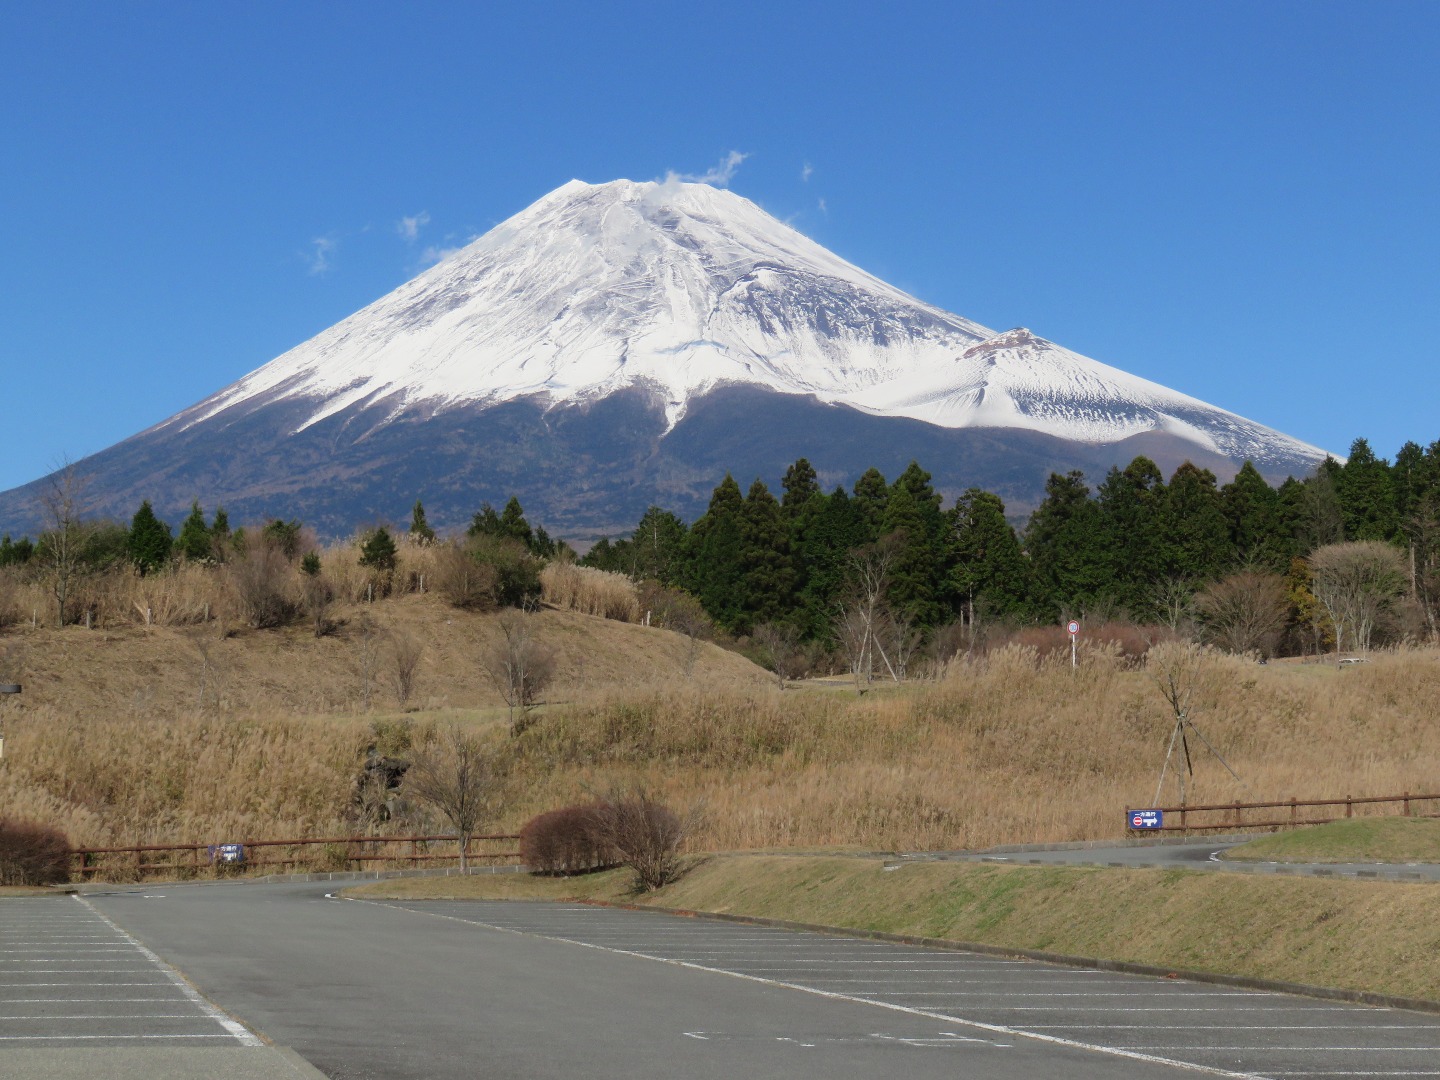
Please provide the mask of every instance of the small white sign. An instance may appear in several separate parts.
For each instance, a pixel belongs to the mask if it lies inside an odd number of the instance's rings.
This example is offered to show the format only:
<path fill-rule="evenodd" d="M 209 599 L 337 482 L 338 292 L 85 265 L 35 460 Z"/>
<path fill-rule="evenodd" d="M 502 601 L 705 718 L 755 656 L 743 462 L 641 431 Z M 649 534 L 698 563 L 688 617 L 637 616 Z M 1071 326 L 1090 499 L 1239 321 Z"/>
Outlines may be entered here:
<path fill-rule="evenodd" d="M 1068 631 L 1072 636 L 1078 634 L 1080 627 L 1079 623 L 1076 621 L 1070 621 L 1067 626 Z"/>

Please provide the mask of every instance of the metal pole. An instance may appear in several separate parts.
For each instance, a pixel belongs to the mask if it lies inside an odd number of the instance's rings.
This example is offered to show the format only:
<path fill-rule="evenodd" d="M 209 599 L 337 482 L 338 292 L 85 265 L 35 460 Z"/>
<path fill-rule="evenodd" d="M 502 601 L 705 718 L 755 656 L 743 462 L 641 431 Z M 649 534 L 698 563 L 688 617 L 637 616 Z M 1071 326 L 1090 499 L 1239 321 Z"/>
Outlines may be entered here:
<path fill-rule="evenodd" d="M 1071 638 L 1072 654 L 1072 669 L 1078 668 L 1076 641 L 1076 634 L 1072 633 L 1070 636 Z"/>

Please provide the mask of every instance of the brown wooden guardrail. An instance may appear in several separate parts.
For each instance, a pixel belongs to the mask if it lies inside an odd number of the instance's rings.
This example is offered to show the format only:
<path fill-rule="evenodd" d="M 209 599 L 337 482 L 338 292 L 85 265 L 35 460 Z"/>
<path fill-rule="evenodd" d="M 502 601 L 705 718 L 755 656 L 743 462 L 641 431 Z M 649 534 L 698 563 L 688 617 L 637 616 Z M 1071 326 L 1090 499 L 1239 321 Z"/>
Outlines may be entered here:
<path fill-rule="evenodd" d="M 1128 827 L 1131 834 L 1161 832 L 1230 831 L 1322 824 L 1355 817 L 1357 808 L 1362 808 L 1362 816 L 1440 817 L 1440 794 L 1414 794 L 1406 792 L 1399 795 L 1300 800 L 1293 797 L 1288 800 L 1187 805 L 1143 808 L 1161 812 L 1163 825 L 1142 828 Z M 1301 810 L 1344 807 L 1344 814 L 1334 813 L 1328 816 L 1301 815 Z M 1369 809 L 1397 807 L 1394 813 L 1370 814 Z M 1250 816 L 1255 811 L 1284 811 L 1270 816 Z M 1133 821 L 1138 809 L 1127 810 L 1127 821 Z"/>
<path fill-rule="evenodd" d="M 246 840 L 233 842 L 245 853 L 242 861 L 226 862 L 219 851 L 223 843 L 158 844 L 72 849 L 72 874 L 80 878 L 106 876 L 133 879 L 148 876 L 191 877 L 223 872 L 238 873 L 251 870 L 309 867 L 317 871 L 341 871 L 385 864 L 398 868 L 448 863 L 459 865 L 458 836 L 445 834 L 386 836 L 371 835 L 269 840 Z M 468 861 L 490 862 L 519 860 L 518 850 L 493 850 L 496 843 L 518 841 L 516 834 L 485 834 L 472 836 L 466 852 Z M 273 851 L 276 857 L 265 857 L 266 851 Z"/>

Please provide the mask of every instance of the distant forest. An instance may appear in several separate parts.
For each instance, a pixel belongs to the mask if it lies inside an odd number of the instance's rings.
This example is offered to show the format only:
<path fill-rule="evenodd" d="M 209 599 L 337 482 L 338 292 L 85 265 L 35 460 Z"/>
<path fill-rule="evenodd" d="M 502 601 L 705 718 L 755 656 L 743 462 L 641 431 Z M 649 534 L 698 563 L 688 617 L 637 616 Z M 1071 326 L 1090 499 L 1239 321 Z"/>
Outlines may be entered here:
<path fill-rule="evenodd" d="M 1435 636 L 1440 599 L 1440 444 L 1406 444 L 1393 463 L 1377 457 L 1366 440 L 1359 439 L 1343 465 L 1328 458 L 1313 476 L 1272 488 L 1249 462 L 1223 487 L 1210 471 L 1185 463 L 1166 481 L 1156 464 L 1143 456 L 1110 471 L 1093 493 L 1080 472 L 1050 475 L 1044 500 L 1021 532 L 1011 526 L 999 496 L 971 488 L 947 508 L 921 464 L 913 463 L 891 483 L 872 468 L 848 490 L 822 492 L 810 463 L 802 458 L 786 471 L 779 500 L 758 478 L 744 494 L 730 475 L 714 491 L 706 514 L 689 526 L 664 509 L 650 508 L 629 539 L 600 541 L 585 555 L 584 564 L 680 588 L 694 595 L 720 627 L 736 636 L 779 623 L 805 639 L 831 641 L 844 635 L 846 611 L 856 607 L 867 576 L 883 576 L 882 612 L 875 615 L 927 633 L 947 625 L 1099 623 L 1122 620 L 1189 630 L 1207 623 L 1222 642 L 1260 650 L 1312 651 L 1333 644 L 1342 615 L 1328 616 L 1313 591 L 1317 552 L 1342 562 L 1341 574 L 1378 575 L 1379 610 L 1356 622 L 1356 643 L 1364 647 L 1376 636 Z"/>
<path fill-rule="evenodd" d="M 1371 643 L 1436 638 L 1440 604 L 1440 444 L 1407 444 L 1390 463 L 1359 439 L 1344 464 L 1327 459 L 1313 476 L 1272 487 L 1249 462 L 1224 486 L 1211 472 L 1186 463 L 1168 479 L 1144 456 L 1109 472 L 1093 492 L 1080 472 L 1051 475 L 1044 500 L 1021 531 L 1012 526 L 999 496 L 971 488 L 947 507 L 926 470 L 916 461 L 892 481 L 871 468 L 848 489 L 823 492 L 807 459 L 787 469 L 778 498 L 757 478 L 744 493 L 730 474 L 714 489 L 707 511 L 691 525 L 659 506 L 648 509 L 629 538 L 600 540 L 579 560 L 567 545 L 530 526 L 515 498 L 500 513 L 484 505 L 464 537 L 437 540 L 418 501 L 407 539 L 398 529 L 367 529 L 341 561 L 366 569 L 365 597 L 426 585 L 422 573 L 459 606 L 525 606 L 539 597 L 541 568 L 569 563 L 619 576 L 643 619 L 693 632 L 696 616 L 727 637 L 757 641 L 770 652 L 845 652 L 852 668 L 929 646 L 935 655 L 1006 629 L 1127 623 L 1204 639 L 1238 652 L 1291 653 L 1368 648 Z M 30 581 L 52 594 L 59 622 L 87 621 L 95 602 L 78 586 L 97 573 L 127 569 L 141 576 L 193 566 L 229 564 L 240 582 L 239 561 L 274 548 L 294 570 L 293 609 L 313 608 L 325 579 L 313 539 L 299 521 L 275 521 L 232 532 L 222 509 L 208 522 L 197 504 L 176 535 L 144 503 L 129 525 L 79 522 L 73 492 L 56 491 L 53 527 L 36 539 L 0 537 L 0 580 Z M 411 584 L 400 571 L 409 559 Z"/>

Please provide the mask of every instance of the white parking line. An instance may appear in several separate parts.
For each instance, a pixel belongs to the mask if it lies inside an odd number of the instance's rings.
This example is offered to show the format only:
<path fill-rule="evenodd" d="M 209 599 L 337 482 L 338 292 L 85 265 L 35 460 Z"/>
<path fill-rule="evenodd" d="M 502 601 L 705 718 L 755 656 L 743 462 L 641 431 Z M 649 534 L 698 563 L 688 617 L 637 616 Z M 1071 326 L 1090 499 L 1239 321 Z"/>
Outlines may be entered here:
<path fill-rule="evenodd" d="M 122 1039 L 126 1040 L 203 1039 L 222 1039 L 228 1037 L 224 1034 L 212 1032 L 189 1034 L 122 1034 L 100 1035 L 42 1035 L 22 1036 L 0 1035 L 0 1041 L 61 1041 L 84 1040 L 107 1040 Z M 254 1044 L 246 1043 L 245 1045 L 264 1045 L 257 1040 Z"/>
<path fill-rule="evenodd" d="M 152 962 L 187 999 L 209 1019 L 217 1024 L 235 1040 L 246 1046 L 263 1046 L 263 1042 L 240 1023 L 231 1018 L 208 1001 L 157 955 L 134 938 L 82 897 L 75 898 L 113 931 L 136 948 L 148 960 Z"/>
<path fill-rule="evenodd" d="M 1038 1032 L 982 1022 L 939 1012 L 824 990 L 813 986 L 789 982 L 623 949 L 531 931 L 520 930 L 423 909 L 376 901 L 347 898 L 355 902 L 387 907 L 412 913 L 523 936 L 563 942 L 600 951 L 654 961 L 801 992 L 832 1000 L 872 1006 L 895 1012 L 938 1020 L 992 1033 L 1154 1064 L 1168 1065 L 1200 1074 L 1246 1080 L 1266 1080 L 1258 1074 L 1203 1065 L 1128 1049 L 1078 1041 Z"/>

